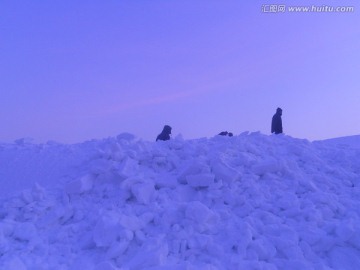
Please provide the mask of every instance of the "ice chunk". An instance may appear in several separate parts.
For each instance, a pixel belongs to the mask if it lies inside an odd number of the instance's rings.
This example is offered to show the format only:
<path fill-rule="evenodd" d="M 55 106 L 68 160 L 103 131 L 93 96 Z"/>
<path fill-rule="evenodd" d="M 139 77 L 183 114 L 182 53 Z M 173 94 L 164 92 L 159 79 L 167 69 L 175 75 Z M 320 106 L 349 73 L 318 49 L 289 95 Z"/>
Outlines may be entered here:
<path fill-rule="evenodd" d="M 339 222 L 336 227 L 336 232 L 337 236 L 341 239 L 342 242 L 344 242 L 350 239 L 355 233 L 355 231 L 351 223 L 347 222 Z"/>
<path fill-rule="evenodd" d="M 95 266 L 94 270 L 120 270 L 119 268 L 115 266 L 112 262 L 108 261 L 103 261 L 105 262 L 102 262 Z"/>
<path fill-rule="evenodd" d="M 123 225 L 121 226 L 131 231 L 136 231 L 141 229 L 144 225 L 143 221 L 139 218 L 137 216 L 123 215 L 122 215 L 119 220 L 119 224 Z M 132 238 L 132 236 L 129 237 Z"/>
<path fill-rule="evenodd" d="M 88 269 L 93 270 L 94 266 L 94 264 L 89 258 L 85 257 L 79 257 L 74 260 L 74 261 L 71 265 L 69 270 L 77 270 L 81 269 L 83 270 Z"/>
<path fill-rule="evenodd" d="M 154 243 L 150 243 L 154 241 L 149 241 L 149 243 L 145 244 L 139 251 L 125 266 L 131 269 L 136 270 L 147 269 L 154 266 L 159 266 L 163 265 L 168 255 L 168 247 L 166 243 L 160 244 L 162 243 L 155 243 L 160 241 L 159 240 L 158 238 L 156 242 Z"/>
<path fill-rule="evenodd" d="M 209 174 L 211 173 L 211 169 L 210 168 L 204 161 L 200 160 L 190 160 L 190 161 L 186 163 L 185 167 L 178 173 L 178 179 L 180 183 L 186 183 L 186 176 L 190 175 L 205 174 Z"/>
<path fill-rule="evenodd" d="M 125 158 L 122 162 L 117 168 L 119 176 L 123 179 L 136 175 L 139 169 L 139 166 L 137 161 L 131 158 Z"/>
<path fill-rule="evenodd" d="M 79 194 L 90 191 L 92 189 L 93 185 L 93 180 L 94 180 L 92 175 L 86 175 L 78 179 L 72 181 L 65 185 L 65 191 L 69 194 Z"/>
<path fill-rule="evenodd" d="M 121 230 L 121 228 L 119 225 L 119 218 L 118 218 L 114 215 L 109 214 L 104 216 L 97 222 L 97 223 L 94 229 L 93 234 L 93 239 L 95 243 L 98 247 L 109 247 L 112 243 L 116 241 Z"/>
<path fill-rule="evenodd" d="M 165 187 L 170 188 L 175 188 L 178 184 L 176 177 L 175 177 L 171 175 L 161 175 L 155 179 L 155 185 L 157 188 L 161 188 Z"/>
<path fill-rule="evenodd" d="M 261 176 L 267 173 L 273 173 L 280 172 L 281 170 L 279 163 L 277 160 L 268 158 L 270 159 L 261 161 L 253 166 L 252 169 L 253 173 L 258 175 Z"/>
<path fill-rule="evenodd" d="M 13 256 L 15 257 L 13 257 L 5 262 L 2 267 L 1 263 L 0 265 L 1 269 L 12 270 L 27 270 L 27 268 L 23 262 L 20 258 Z"/>
<path fill-rule="evenodd" d="M 212 211 L 205 205 L 202 203 L 198 201 L 193 201 L 195 202 L 188 203 L 185 213 L 185 215 L 187 218 L 192 220 L 198 223 L 203 223 L 207 221 L 210 217 L 212 215 Z"/>
<path fill-rule="evenodd" d="M 19 240 L 22 241 L 28 241 L 35 240 L 37 237 L 38 239 L 38 234 L 36 228 L 34 224 L 29 222 L 25 222 L 23 223 L 18 223 L 15 228 L 13 236 L 14 238 Z"/>
<path fill-rule="evenodd" d="M 135 135 L 134 135 L 130 133 L 125 132 L 120 134 L 116 137 L 118 141 L 124 140 L 127 141 L 131 141 L 135 139 Z"/>
<path fill-rule="evenodd" d="M 129 245 L 129 242 L 126 240 L 119 240 L 121 241 L 117 241 L 113 242 L 109 248 L 106 253 L 106 258 L 111 259 L 117 258 L 123 254 L 125 252 Z"/>
<path fill-rule="evenodd" d="M 155 188 L 153 183 L 145 182 L 143 183 L 137 183 L 132 186 L 131 189 L 132 194 L 134 195 L 137 201 L 144 204 L 148 204 L 154 199 L 155 193 Z"/>
<path fill-rule="evenodd" d="M 345 247 L 337 246 L 332 249 L 330 253 L 331 265 L 333 269 L 337 269 L 348 270 L 357 269 L 360 264 L 360 251 L 357 249 L 350 247 Z"/>
<path fill-rule="evenodd" d="M 215 176 L 212 174 L 197 174 L 195 175 L 187 175 L 186 177 L 186 181 L 190 186 L 195 187 L 207 187 L 213 184 L 215 179 Z"/>
<path fill-rule="evenodd" d="M 16 144 L 20 146 L 24 146 L 29 144 L 33 144 L 34 143 L 34 139 L 29 137 L 23 137 L 25 138 L 21 138 L 14 141 L 15 143 Z"/>
<path fill-rule="evenodd" d="M 265 238 L 263 239 L 258 239 L 254 241 L 251 242 L 249 246 L 249 249 L 251 249 L 258 255 L 256 256 L 259 260 L 264 261 L 268 261 L 272 259 L 275 255 L 277 251 L 276 250 L 275 246 L 269 241 Z"/>
<path fill-rule="evenodd" d="M 6 238 L 5 237 L 4 233 L 2 231 L 0 226 L 0 254 L 4 254 L 5 252 L 9 250 L 9 244 Z"/>
<path fill-rule="evenodd" d="M 36 183 L 35 184 L 32 189 L 31 193 L 34 200 L 37 201 L 44 199 L 46 192 L 45 190 L 40 184 Z"/>
<path fill-rule="evenodd" d="M 226 183 L 230 183 L 234 181 L 239 177 L 239 173 L 233 168 L 232 168 L 226 164 L 220 161 L 215 161 L 217 162 L 213 162 L 212 167 L 212 171 L 215 175 L 216 179 L 221 180 Z"/>

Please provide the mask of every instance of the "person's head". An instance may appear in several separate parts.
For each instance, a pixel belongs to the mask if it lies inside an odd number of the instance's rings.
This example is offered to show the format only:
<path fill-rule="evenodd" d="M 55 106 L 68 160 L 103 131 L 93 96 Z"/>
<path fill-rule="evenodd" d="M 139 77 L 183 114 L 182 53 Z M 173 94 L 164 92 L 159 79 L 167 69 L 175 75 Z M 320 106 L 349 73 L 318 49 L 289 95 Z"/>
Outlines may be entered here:
<path fill-rule="evenodd" d="M 282 115 L 282 109 L 281 108 L 277 108 L 276 113 L 280 115 Z"/>
<path fill-rule="evenodd" d="M 168 125 L 165 125 L 163 129 L 163 133 L 170 134 L 171 134 L 171 132 L 172 128 Z"/>

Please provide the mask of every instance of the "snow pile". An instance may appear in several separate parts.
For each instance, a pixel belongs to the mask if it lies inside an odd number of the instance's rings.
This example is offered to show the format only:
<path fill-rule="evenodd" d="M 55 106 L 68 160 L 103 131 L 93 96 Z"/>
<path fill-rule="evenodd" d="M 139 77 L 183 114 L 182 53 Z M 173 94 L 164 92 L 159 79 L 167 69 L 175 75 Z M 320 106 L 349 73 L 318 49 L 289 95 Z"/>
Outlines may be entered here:
<path fill-rule="evenodd" d="M 360 269 L 360 164 L 358 160 L 360 149 L 319 142 L 314 143 L 285 136 L 268 136 L 257 133 L 245 133 L 234 137 L 218 137 L 188 141 L 178 138 L 171 141 L 154 143 L 138 141 L 128 134 L 100 141 L 93 141 L 77 145 L 2 145 L 0 149 L 3 161 L 5 153 L 14 153 L 7 165 L 16 164 L 19 176 L 28 163 L 20 157 L 25 153 L 37 156 L 47 153 L 58 153 L 57 160 L 63 160 L 66 166 L 54 173 L 54 166 L 44 160 L 36 164 L 42 164 L 42 175 L 48 179 L 53 175 L 56 180 L 49 180 L 46 188 L 37 184 L 12 196 L 3 196 L 0 202 L 0 269 L 15 270 L 67 269 L 112 270 L 224 269 Z M 9 170 L 2 168 L 0 174 L 9 176 Z M 41 182 L 40 179 L 29 179 L 30 182 Z M 18 159 L 25 163 L 19 167 Z M 55 185 L 59 178 L 61 184 Z"/>

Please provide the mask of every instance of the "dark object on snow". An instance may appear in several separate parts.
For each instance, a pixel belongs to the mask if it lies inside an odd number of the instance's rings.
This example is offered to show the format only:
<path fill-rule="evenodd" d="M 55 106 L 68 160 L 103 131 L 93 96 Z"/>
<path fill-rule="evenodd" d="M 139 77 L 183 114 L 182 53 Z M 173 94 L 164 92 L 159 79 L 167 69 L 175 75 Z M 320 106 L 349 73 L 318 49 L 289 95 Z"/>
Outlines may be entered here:
<path fill-rule="evenodd" d="M 161 140 L 163 141 L 170 140 L 170 136 L 172 128 L 170 126 L 166 125 L 165 125 L 161 133 L 157 136 L 156 141 Z"/>
<path fill-rule="evenodd" d="M 271 130 L 271 134 L 272 133 L 278 134 L 283 133 L 282 120 L 281 115 L 282 117 L 282 110 L 281 108 L 277 108 L 276 112 L 272 118 Z"/>
<path fill-rule="evenodd" d="M 221 132 L 217 135 L 226 136 L 232 137 L 233 135 L 233 133 L 225 131 Z"/>

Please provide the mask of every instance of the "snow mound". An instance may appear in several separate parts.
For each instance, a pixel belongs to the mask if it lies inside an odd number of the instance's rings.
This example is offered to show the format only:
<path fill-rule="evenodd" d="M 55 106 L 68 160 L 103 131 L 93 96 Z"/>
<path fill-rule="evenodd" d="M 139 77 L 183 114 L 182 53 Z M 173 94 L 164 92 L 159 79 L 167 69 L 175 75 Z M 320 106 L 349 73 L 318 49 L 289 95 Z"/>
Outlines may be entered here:
<path fill-rule="evenodd" d="M 116 137 L 74 145 L 51 144 L 37 145 L 22 141 L 9 145 L 0 145 L 0 160 L 4 165 L 0 170 L 2 183 L 6 189 L 0 200 L 0 270 L 39 269 L 135 270 L 197 269 L 360 269 L 360 164 L 358 160 L 360 149 L 327 142 L 311 142 L 284 136 L 268 136 L 257 133 L 246 133 L 232 137 L 218 137 L 186 141 L 179 137 L 171 141 L 154 143 L 138 140 L 131 134 L 125 133 Z M 10 190 L 15 192 L 8 196 Z"/>
<path fill-rule="evenodd" d="M 356 135 L 352 136 L 349 136 L 336 138 L 324 140 L 322 141 L 315 141 L 318 143 L 324 143 L 328 145 L 332 145 L 340 147 L 356 148 L 360 148 L 360 135 Z"/>

